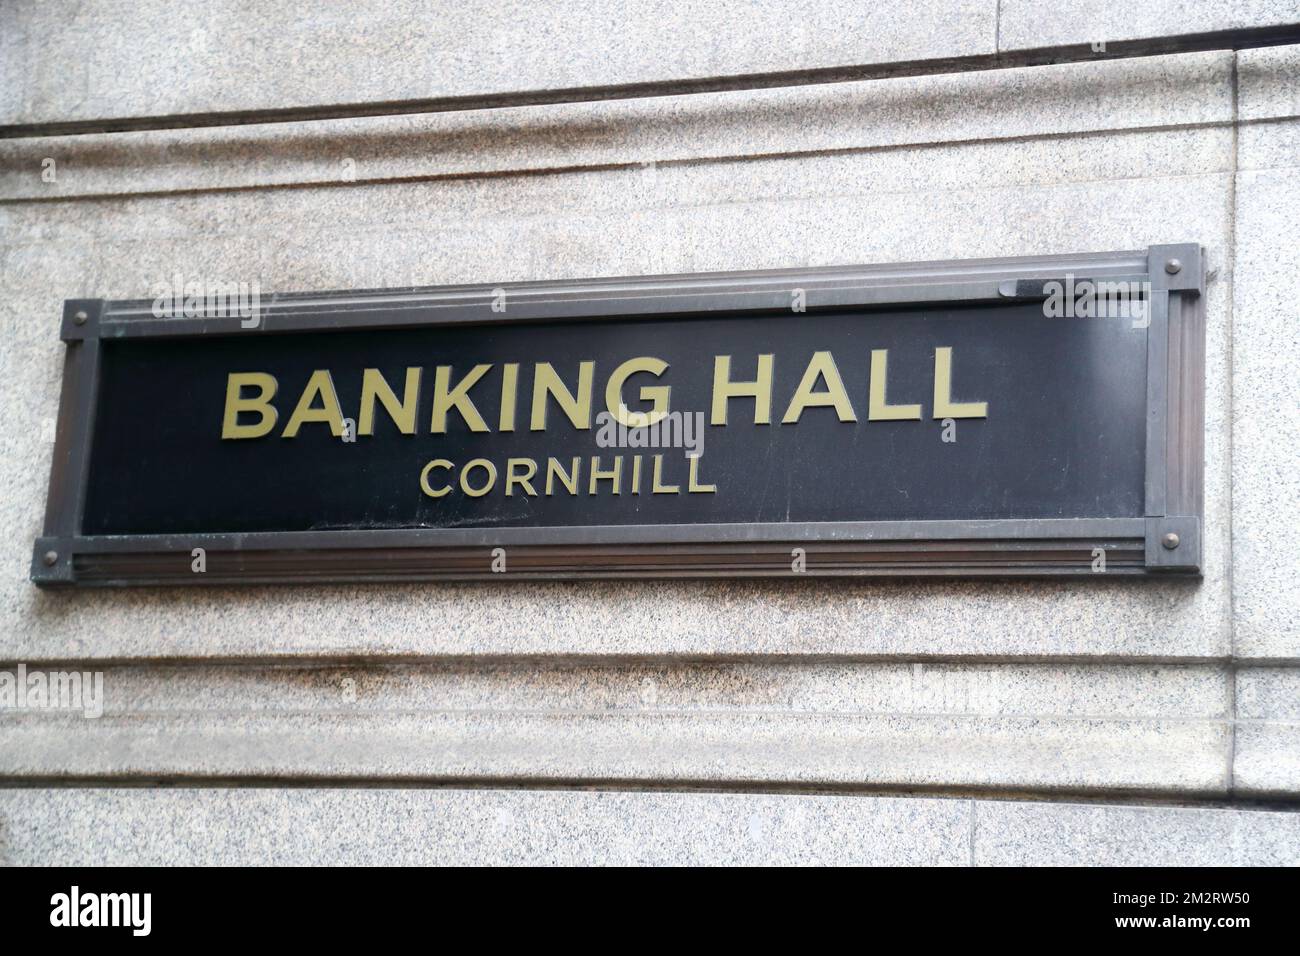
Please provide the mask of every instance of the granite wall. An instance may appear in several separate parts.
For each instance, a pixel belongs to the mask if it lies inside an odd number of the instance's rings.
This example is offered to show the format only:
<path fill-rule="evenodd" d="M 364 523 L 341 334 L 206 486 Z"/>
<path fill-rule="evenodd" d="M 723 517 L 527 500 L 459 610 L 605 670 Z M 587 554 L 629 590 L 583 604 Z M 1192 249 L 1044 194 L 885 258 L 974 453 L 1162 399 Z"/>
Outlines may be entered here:
<path fill-rule="evenodd" d="M 1297 588 L 1300 415 L 1300 56 L 1292 4 L 1264 2 L 1057 5 L 1030 0 L 929 0 L 897 6 L 848 3 L 394 3 L 362 15 L 300 1 L 262 10 L 227 1 L 176 10 L 175 4 L 82 3 L 69 19 L 34 1 L 0 7 L 0 624 L 0 665 L 103 671 L 105 714 L 0 710 L 0 862 L 525 862 L 1300 863 L 1300 599 Z M 175 274 L 258 282 L 264 291 L 484 282 L 1114 250 L 1196 241 L 1208 252 L 1204 578 L 1198 582 L 672 581 L 40 592 L 27 580 L 32 542 L 41 529 L 63 352 L 57 329 L 65 297 L 139 298 Z"/>

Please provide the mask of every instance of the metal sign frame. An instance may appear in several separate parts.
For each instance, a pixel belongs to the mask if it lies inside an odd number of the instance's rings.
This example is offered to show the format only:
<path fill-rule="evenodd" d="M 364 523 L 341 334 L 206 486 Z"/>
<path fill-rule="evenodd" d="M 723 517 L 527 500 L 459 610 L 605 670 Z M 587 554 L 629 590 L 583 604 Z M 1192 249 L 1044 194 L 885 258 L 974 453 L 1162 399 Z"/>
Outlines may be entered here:
<path fill-rule="evenodd" d="M 1150 283 L 1146 405 L 1145 508 L 1144 517 L 965 521 L 845 522 L 324 531 L 217 534 L 88 536 L 81 533 L 104 338 L 228 335 L 240 330 L 239 317 L 155 318 L 149 301 L 68 300 L 60 334 L 67 348 L 43 536 L 35 541 L 31 579 L 41 586 L 346 582 L 492 578 L 675 577 L 792 575 L 791 550 L 803 548 L 807 575 L 970 576 L 1094 576 L 1097 551 L 1105 552 L 1105 576 L 1197 575 L 1201 559 L 1204 386 L 1204 263 L 1199 244 L 1178 244 L 1126 252 L 885 265 L 286 295 L 263 302 L 258 333 L 638 317 L 788 311 L 793 289 L 803 290 L 810 322 L 818 309 L 1023 302 L 1046 299 L 1045 284 L 1066 278 Z M 492 573 L 492 551 L 509 549 L 508 574 Z M 493 311 L 494 295 L 504 288 L 510 299 L 509 315 Z M 192 573 L 191 552 L 204 548 L 206 572 Z"/>

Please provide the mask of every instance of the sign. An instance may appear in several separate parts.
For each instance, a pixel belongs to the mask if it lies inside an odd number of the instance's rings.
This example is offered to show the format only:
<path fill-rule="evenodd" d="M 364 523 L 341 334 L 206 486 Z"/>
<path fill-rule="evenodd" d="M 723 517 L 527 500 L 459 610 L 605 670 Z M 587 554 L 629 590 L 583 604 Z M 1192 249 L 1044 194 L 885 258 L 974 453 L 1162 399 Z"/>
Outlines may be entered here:
<path fill-rule="evenodd" d="M 265 297 L 256 288 L 175 280 L 142 301 L 69 300 L 65 310 L 66 365 L 45 533 L 36 543 L 32 578 L 39 584 L 208 583 L 437 578 L 791 574 L 1098 575 L 1199 570 L 1203 325 L 1201 249 L 1187 244 L 1137 253 Z"/>

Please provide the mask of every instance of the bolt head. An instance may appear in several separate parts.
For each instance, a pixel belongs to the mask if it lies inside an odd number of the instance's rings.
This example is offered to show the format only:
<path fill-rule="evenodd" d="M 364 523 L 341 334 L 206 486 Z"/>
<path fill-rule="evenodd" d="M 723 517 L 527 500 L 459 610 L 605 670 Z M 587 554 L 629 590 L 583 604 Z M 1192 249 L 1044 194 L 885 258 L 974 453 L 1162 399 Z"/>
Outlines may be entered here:
<path fill-rule="evenodd" d="M 1165 262 L 1165 270 L 1167 273 L 1172 275 L 1180 272 L 1182 268 L 1182 264 L 1180 260 L 1176 258 L 1171 258 Z"/>
<path fill-rule="evenodd" d="M 88 314 L 84 311 L 79 311 L 74 314 L 74 322 L 78 325 L 84 325 L 88 320 Z"/>
<path fill-rule="evenodd" d="M 1178 534 L 1170 532 L 1164 535 L 1162 541 L 1163 546 L 1168 550 L 1174 550 L 1180 545 L 1180 538 Z"/>
<path fill-rule="evenodd" d="M 45 565 L 52 566 L 57 563 L 59 557 L 57 552 L 53 550 L 49 550 L 43 556 L 43 561 Z"/>

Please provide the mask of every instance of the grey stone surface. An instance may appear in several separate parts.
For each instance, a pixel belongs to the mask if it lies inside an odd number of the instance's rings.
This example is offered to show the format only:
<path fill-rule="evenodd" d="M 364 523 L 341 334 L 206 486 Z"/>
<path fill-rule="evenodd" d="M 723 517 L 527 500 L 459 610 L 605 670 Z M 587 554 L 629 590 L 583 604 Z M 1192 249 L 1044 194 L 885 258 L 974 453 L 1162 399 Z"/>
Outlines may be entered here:
<path fill-rule="evenodd" d="M 1081 0 L 1065 5 L 1047 0 L 1000 0 L 998 50 L 1010 50 L 1166 37 L 1197 33 L 1292 24 L 1300 18 L 1291 0 L 1213 0 L 1189 3 L 1184 0 L 1147 0 L 1141 3 L 1117 3 L 1112 0 Z"/>
<path fill-rule="evenodd" d="M 1241 810 L 1005 803 L 984 801 L 856 796 L 481 790 L 282 790 L 278 789 L 66 790 L 0 790 L 0 862 L 12 865 L 377 865 L 582 864 L 737 865 L 1300 865 L 1300 814 Z"/>
<path fill-rule="evenodd" d="M 34 0 L 14 0 L 0 7 L 0 37 L 8 36 L 0 66 L 0 123 L 43 122 L 107 116 L 136 116 L 393 101 L 660 81 L 993 53 L 996 0 L 914 0 L 901 8 L 839 0 L 748 0 L 743 4 L 681 4 L 665 0 L 556 0 L 541 5 L 462 0 L 454 4 L 403 0 L 356 9 L 324 7 L 309 0 L 250 6 L 228 1 L 201 4 L 179 17 L 165 0 L 81 3 L 73 15 Z"/>
<path fill-rule="evenodd" d="M 0 727 L 10 779 L 254 779 L 455 781 L 701 783 L 724 787 L 738 783 L 850 786 L 964 787 L 1055 792 L 1175 793 L 1198 796 L 1227 794 L 1228 731 L 1222 721 L 1145 721 L 1064 719 L 742 714 L 560 715 L 438 713 L 429 715 L 255 715 L 214 718 L 205 715 L 97 720 L 13 717 Z"/>
<path fill-rule="evenodd" d="M 1300 668 L 1290 667 L 1243 667 L 1236 672 L 1235 710 L 1241 720 L 1258 721 L 1300 721 Z"/>
<path fill-rule="evenodd" d="M 1232 769 L 1232 788 L 1242 796 L 1265 797 L 1293 800 L 1300 791 L 1300 721 L 1270 721 L 1254 723 L 1242 721 L 1238 724 Z"/>
<path fill-rule="evenodd" d="M 821 663 L 748 665 L 543 665 L 345 668 L 233 667 L 109 668 L 104 675 L 106 710 L 97 720 L 66 711 L 32 709 L 0 719 L 0 777 L 275 777 L 458 780 L 751 782 L 1183 792 L 1227 793 L 1229 677 L 1220 667 L 941 665 Z"/>
<path fill-rule="evenodd" d="M 1296 463 L 1300 442 L 1300 304 L 1300 246 L 1294 241 L 1300 226 L 1300 166 L 1244 171 L 1237 175 L 1233 345 L 1233 577 L 1235 653 L 1244 658 L 1300 659 L 1300 547 L 1300 513 L 1294 504 L 1300 495 L 1300 472 Z"/>
<path fill-rule="evenodd" d="M 0 198 L 40 198 L 319 183 L 551 171 L 778 155 L 814 160 L 818 153 L 1109 131 L 1232 123 L 1232 53 L 1209 53 L 735 92 L 480 111 L 168 131 L 0 140 Z M 1130 139 L 1104 151 L 1118 169 L 1108 175 L 1142 176 L 1147 168 L 1146 139 Z M 1040 147 L 1033 139 L 1021 143 L 1029 169 L 1039 165 L 1031 154 Z M 1192 150 L 1217 138 L 1186 136 Z M 973 145 L 959 155 L 977 158 L 983 152 Z M 48 160 L 54 160 L 56 178 L 44 177 Z M 652 190 L 655 169 L 640 176 Z"/>
<path fill-rule="evenodd" d="M 1245 796 L 1293 799 L 1300 790 L 1300 720 L 1286 721 L 1240 722 L 1236 731 L 1233 771 L 1234 791 Z"/>
<path fill-rule="evenodd" d="M 1300 866 L 1300 813 L 1246 810 L 1074 805 L 978 801 L 974 803 L 973 842 L 975 864 L 991 866 Z"/>
<path fill-rule="evenodd" d="M 314 665 L 120 665 L 104 669 L 106 715 L 360 714 L 450 712 L 616 715 L 766 713 L 778 716 L 911 714 L 980 717 L 1111 718 L 1127 720 L 1218 720 L 1229 715 L 1227 669 L 1213 665 L 955 664 L 837 661 L 745 661 L 722 663 L 682 662 L 599 663 L 454 661 L 438 664 Z"/>
<path fill-rule="evenodd" d="M 1237 52 L 1238 114 L 1239 120 L 1250 121 L 1274 118 L 1293 118 L 1300 115 L 1300 44 L 1252 49 L 1244 49 Z M 1295 17 L 1300 20 L 1300 11 Z"/>
<path fill-rule="evenodd" d="M 0 474 L 0 663 L 151 661 L 109 669 L 107 717 L 0 713 L 0 777 L 332 779 L 733 786 L 808 785 L 1291 798 L 1300 792 L 1300 695 L 1292 669 L 1244 664 L 1300 661 L 1296 575 L 1297 322 L 1297 47 L 600 103 L 171 132 L 0 141 Z M 65 296 L 140 297 L 175 274 L 258 281 L 263 292 L 1071 252 L 1187 241 L 1208 247 L 1205 579 L 1200 582 L 959 582 L 786 581 L 456 585 L 43 594 L 26 581 L 31 541 L 40 529 L 62 352 L 55 329 Z M 1294 813 L 913 799 L 475 791 L 28 791 L 0 791 L 0 859 L 225 860 L 670 862 L 1299 863 Z M 269 32 L 219 3 L 198 23 L 168 17 L 142 36 L 134 19 L 158 12 L 152 1 L 132 8 L 86 4 L 57 32 L 44 27 L 59 15 L 27 3 L 0 8 L 0 122 L 437 96 L 990 52 L 995 3 L 869 9 L 842 3 L 746 6 L 746 31 L 682 28 L 738 15 L 723 7 L 688 15 L 640 4 L 621 29 L 585 42 L 590 18 L 557 39 L 564 6 L 528 10 L 494 38 L 502 56 L 480 55 L 457 41 L 478 10 L 397 6 L 393 19 L 319 16 L 313 26 Z M 1003 49 L 1277 23 L 1281 3 L 1071 8 L 1002 0 Z M 138 70 L 119 69 L 124 37 L 139 49 Z M 38 175 L 47 155 L 59 164 L 53 184 Z M 339 69 L 323 77 L 315 66 L 328 53 Z"/>
<path fill-rule="evenodd" d="M 1273 668 L 1244 668 L 1236 674 L 1236 705 L 1238 721 L 1233 769 L 1233 784 L 1237 792 L 1250 795 L 1294 797 L 1300 790 L 1300 667 Z"/>
<path fill-rule="evenodd" d="M 726 794 L 473 790 L 180 790 L 0 790 L 0 862 L 12 865 L 345 865 L 962 865 L 969 859 L 967 801 Z"/>
<path fill-rule="evenodd" d="M 4 236 L 0 318 L 11 329 L 3 394 L 20 426 L 0 433 L 0 479 L 9 492 L 0 507 L 0 659 L 357 655 L 847 655 L 1215 658 L 1228 653 L 1227 274 L 1231 137 L 1209 129 L 971 144 L 808 157 L 663 165 L 650 178 L 641 170 L 581 170 L 564 174 L 0 206 Z M 1216 277 L 1209 285 L 1206 575 L 1198 582 L 692 582 L 426 586 L 43 594 L 27 582 L 30 542 L 40 528 L 49 455 L 42 428 L 54 415 L 62 347 L 53 331 L 65 295 L 140 296 L 177 272 L 259 282 L 263 292 L 987 256 L 1127 248 L 1189 240 L 1204 242 Z"/>
<path fill-rule="evenodd" d="M 1243 170 L 1296 167 L 1300 162 L 1300 45 L 1244 50 L 1237 52 L 1238 114 L 1242 121 L 1238 127 L 1237 168 Z"/>
<path fill-rule="evenodd" d="M 1239 127 L 1238 142 L 1238 170 L 1243 171 L 1280 168 L 1296 168 L 1300 163 L 1300 118 L 1290 120 L 1268 121 L 1252 124 L 1243 124 Z"/>

